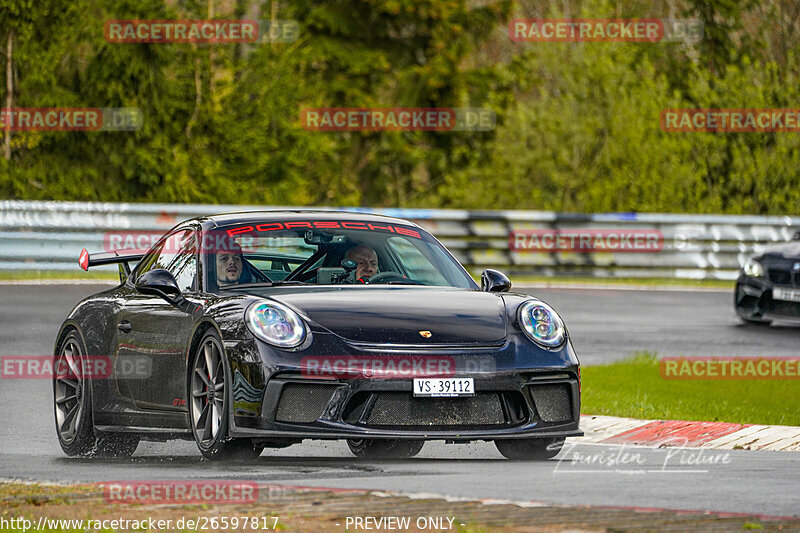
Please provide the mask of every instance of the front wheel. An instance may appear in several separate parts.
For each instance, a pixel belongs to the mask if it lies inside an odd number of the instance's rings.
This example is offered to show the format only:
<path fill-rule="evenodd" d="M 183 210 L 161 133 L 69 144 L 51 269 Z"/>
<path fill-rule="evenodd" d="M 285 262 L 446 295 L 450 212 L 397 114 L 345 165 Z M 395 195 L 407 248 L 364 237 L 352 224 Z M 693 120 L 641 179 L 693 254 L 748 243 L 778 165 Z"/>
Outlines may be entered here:
<path fill-rule="evenodd" d="M 229 381 L 227 374 L 222 344 L 214 330 L 210 330 L 202 338 L 192 360 L 191 373 L 188 380 L 189 413 L 193 436 L 202 455 L 209 460 L 236 459 L 253 459 L 261 454 L 263 447 L 257 446 L 249 439 L 230 439 L 228 435 L 229 419 L 228 415 L 229 399 L 228 389 Z"/>
<path fill-rule="evenodd" d="M 501 439 L 495 440 L 495 444 L 498 450 L 504 457 L 514 460 L 545 460 L 553 458 L 560 452 L 563 447 L 565 440 L 564 438 L 535 438 L 533 439 Z"/>
<path fill-rule="evenodd" d="M 364 459 L 388 459 L 409 458 L 418 454 L 421 450 L 424 444 L 424 440 L 370 439 L 348 439 L 347 444 L 351 451 L 356 457 Z"/>

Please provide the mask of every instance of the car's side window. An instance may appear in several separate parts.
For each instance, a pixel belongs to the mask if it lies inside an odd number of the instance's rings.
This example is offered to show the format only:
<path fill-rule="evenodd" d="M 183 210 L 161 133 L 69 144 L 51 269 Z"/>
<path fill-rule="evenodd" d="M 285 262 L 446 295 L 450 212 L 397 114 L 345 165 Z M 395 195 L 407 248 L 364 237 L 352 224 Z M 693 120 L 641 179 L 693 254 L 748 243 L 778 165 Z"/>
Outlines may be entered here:
<path fill-rule="evenodd" d="M 162 242 L 153 249 L 148 252 L 148 253 L 137 265 L 134 273 L 137 279 L 143 274 L 154 268 L 153 264 L 159 257 L 166 243 Z"/>
<path fill-rule="evenodd" d="M 181 291 L 185 292 L 194 290 L 196 285 L 197 264 L 196 257 L 197 248 L 195 232 L 189 229 L 185 229 L 171 234 L 162 244 L 159 249 L 150 256 L 138 275 L 154 269 L 166 269 L 174 276 Z"/>
<path fill-rule="evenodd" d="M 172 262 L 168 268 L 175 278 L 179 288 L 183 292 L 187 292 L 195 290 L 197 273 L 196 244 L 195 232 L 191 232 L 185 239 L 177 256 Z"/>

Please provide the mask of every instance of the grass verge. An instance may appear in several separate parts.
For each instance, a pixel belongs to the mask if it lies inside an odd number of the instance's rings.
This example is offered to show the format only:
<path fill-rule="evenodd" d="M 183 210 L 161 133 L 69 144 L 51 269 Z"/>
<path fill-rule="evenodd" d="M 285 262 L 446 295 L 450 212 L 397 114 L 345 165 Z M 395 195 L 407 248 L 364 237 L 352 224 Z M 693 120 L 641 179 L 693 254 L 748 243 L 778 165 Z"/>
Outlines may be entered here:
<path fill-rule="evenodd" d="M 53 271 L 49 270 L 35 271 L 0 271 L 0 281 L 62 280 L 98 280 L 119 281 L 119 274 L 115 271 L 93 271 L 87 272 L 77 269 L 74 271 Z"/>
<path fill-rule="evenodd" d="M 610 286 L 627 285 L 646 287 L 655 287 L 706 288 L 721 288 L 733 290 L 735 286 L 735 281 L 729 280 L 704 279 L 702 280 L 675 278 L 606 278 L 571 276 L 564 277 L 511 275 L 512 289 L 514 284 L 530 283 L 560 285 L 606 285 Z"/>
<path fill-rule="evenodd" d="M 590 366 L 582 368 L 582 413 L 648 419 L 715 421 L 735 423 L 800 426 L 800 412 L 797 408 L 800 397 L 800 380 L 668 380 L 661 377 L 657 357 L 648 353 L 641 353 L 632 358 L 601 366 Z"/>

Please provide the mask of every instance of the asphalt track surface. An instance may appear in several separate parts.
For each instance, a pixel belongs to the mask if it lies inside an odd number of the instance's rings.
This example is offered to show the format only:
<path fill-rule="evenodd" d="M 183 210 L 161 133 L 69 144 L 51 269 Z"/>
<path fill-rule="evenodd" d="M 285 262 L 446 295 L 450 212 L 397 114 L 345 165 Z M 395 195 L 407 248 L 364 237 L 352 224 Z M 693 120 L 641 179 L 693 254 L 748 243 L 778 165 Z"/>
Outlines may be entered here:
<path fill-rule="evenodd" d="M 573 505 L 606 505 L 738 512 L 777 516 L 800 516 L 800 460 L 795 452 L 652 449 L 570 443 L 558 460 L 541 463 L 517 463 L 504 460 L 490 442 L 450 445 L 439 442 L 427 443 L 418 458 L 400 461 L 366 462 L 353 459 L 344 442 L 307 442 L 282 450 L 267 450 L 255 462 L 218 464 L 203 461 L 192 442 L 142 443 L 131 460 L 70 459 L 64 456 L 57 444 L 52 413 L 52 394 L 48 380 L 0 380 L 0 477 L 58 481 L 217 479 L 246 479 L 264 483 L 381 490 Z M 796 356 L 800 345 L 800 328 L 783 324 L 766 329 L 740 326 L 732 311 L 729 292 L 713 292 L 540 289 L 528 291 L 551 303 L 564 317 L 583 364 L 598 364 L 648 349 L 662 355 L 755 355 Z M 83 285 L 29 286 L 0 285 L 0 355 L 41 355 L 51 353 L 55 333 L 62 320 L 79 299 L 103 287 Z"/>

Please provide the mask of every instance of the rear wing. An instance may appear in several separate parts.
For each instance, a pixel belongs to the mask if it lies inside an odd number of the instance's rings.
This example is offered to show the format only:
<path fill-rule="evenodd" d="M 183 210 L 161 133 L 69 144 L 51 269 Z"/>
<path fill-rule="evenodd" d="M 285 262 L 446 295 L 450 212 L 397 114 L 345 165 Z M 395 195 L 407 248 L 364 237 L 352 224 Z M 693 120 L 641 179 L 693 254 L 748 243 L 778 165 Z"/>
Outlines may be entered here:
<path fill-rule="evenodd" d="M 121 281 L 125 281 L 131 272 L 129 262 L 138 262 L 144 257 L 145 253 L 125 253 L 121 254 L 117 251 L 91 254 L 84 247 L 79 256 L 79 266 L 86 271 L 91 267 L 112 264 L 119 264 Z"/>

